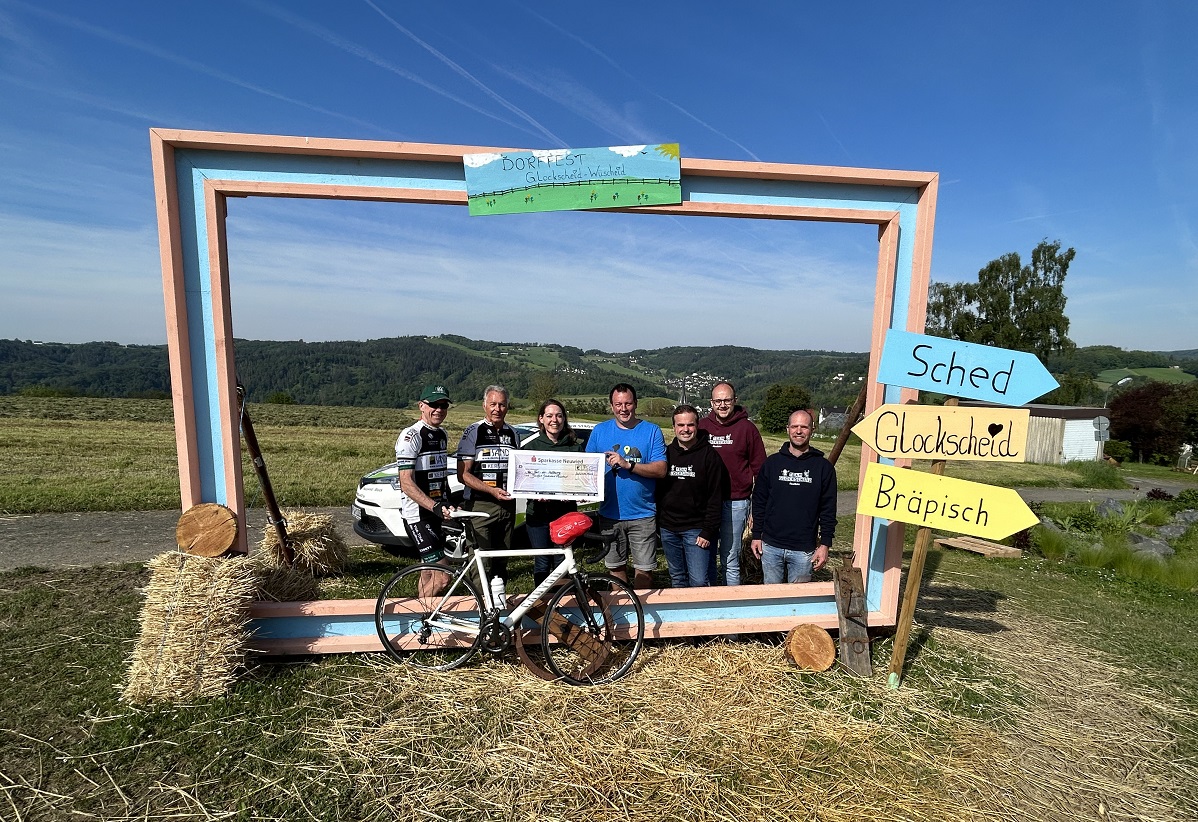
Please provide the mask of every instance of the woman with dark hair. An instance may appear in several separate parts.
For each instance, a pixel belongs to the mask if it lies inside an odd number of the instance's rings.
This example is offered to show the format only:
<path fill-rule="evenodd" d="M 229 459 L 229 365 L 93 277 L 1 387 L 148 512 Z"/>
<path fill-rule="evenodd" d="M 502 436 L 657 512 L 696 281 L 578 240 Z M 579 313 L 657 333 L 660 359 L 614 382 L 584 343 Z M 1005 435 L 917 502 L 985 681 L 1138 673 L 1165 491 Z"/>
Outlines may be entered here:
<path fill-rule="evenodd" d="M 582 451 L 584 447 L 575 436 L 569 425 L 567 413 L 562 403 L 555 399 L 549 399 L 541 404 L 537 419 L 540 434 L 523 446 L 523 450 L 560 451 Z M 577 502 L 562 500 L 534 499 L 527 502 L 525 525 L 530 546 L 535 549 L 545 549 L 553 547 L 549 535 L 549 524 L 563 515 L 577 510 Z M 560 555 L 547 554 L 534 556 L 534 585 L 539 585 L 560 560 Z"/>

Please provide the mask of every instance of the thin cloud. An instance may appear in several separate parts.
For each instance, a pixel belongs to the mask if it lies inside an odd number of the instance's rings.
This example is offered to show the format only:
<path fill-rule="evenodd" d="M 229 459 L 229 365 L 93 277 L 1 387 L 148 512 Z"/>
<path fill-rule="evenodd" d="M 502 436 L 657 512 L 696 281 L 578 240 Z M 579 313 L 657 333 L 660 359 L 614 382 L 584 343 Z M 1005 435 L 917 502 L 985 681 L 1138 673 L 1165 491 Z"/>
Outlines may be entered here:
<path fill-rule="evenodd" d="M 817 111 L 816 113 L 822 123 L 829 134 L 844 154 L 851 164 L 853 161 L 853 157 L 840 139 L 833 130 L 823 114 Z"/>
<path fill-rule="evenodd" d="M 478 106 L 381 57 L 368 49 L 308 20 L 304 19 L 274 5 L 258 0 L 249 0 L 249 5 L 292 26 L 316 37 L 333 46 L 383 69 L 474 112 L 519 130 L 529 131 L 519 124 Z"/>
<path fill-rule="evenodd" d="M 365 3 L 399 31 L 423 48 L 456 73 L 476 87 L 493 100 L 529 124 L 545 137 L 565 148 L 567 143 L 526 112 L 493 90 L 453 60 L 427 43 L 387 14 L 370 0 L 364 0 Z"/>
<path fill-rule="evenodd" d="M 526 13 L 563 35 L 573 40 L 603 60 L 638 87 L 719 137 L 731 143 L 743 151 L 754 161 L 760 161 L 759 157 L 746 146 L 708 123 L 673 101 L 663 96 L 644 84 L 616 61 L 599 49 L 573 32 L 559 25 L 524 5 L 517 3 Z"/>
<path fill-rule="evenodd" d="M 358 118 L 302 101 L 246 81 L 197 61 L 167 51 L 158 47 L 70 16 L 22 3 L 16 3 L 24 10 L 57 23 L 171 63 L 209 77 L 264 96 L 381 133 L 392 133 L 378 125 Z"/>
<path fill-rule="evenodd" d="M 659 142 L 658 138 L 649 134 L 642 124 L 631 122 L 620 112 L 583 86 L 557 72 L 538 72 L 534 79 L 493 64 L 493 70 L 537 93 L 593 124 L 617 140 L 639 143 Z"/>

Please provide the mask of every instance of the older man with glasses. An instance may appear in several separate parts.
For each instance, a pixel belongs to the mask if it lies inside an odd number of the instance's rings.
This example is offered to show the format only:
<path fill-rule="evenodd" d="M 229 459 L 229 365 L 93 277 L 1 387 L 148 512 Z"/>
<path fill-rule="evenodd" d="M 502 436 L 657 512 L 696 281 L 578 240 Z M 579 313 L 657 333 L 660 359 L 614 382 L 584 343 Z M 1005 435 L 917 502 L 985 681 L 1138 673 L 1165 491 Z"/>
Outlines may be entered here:
<path fill-rule="evenodd" d="M 715 585 L 722 581 L 728 585 L 740 585 L 740 555 L 744 528 L 750 512 L 754 481 L 766 458 L 762 437 L 756 426 L 750 421 L 744 408 L 736 403 L 736 389 L 728 382 L 721 382 L 713 387 L 711 396 L 712 412 L 699 422 L 699 428 L 707 433 L 710 446 L 714 448 L 723 461 L 730 477 L 729 496 L 724 501 L 718 547 L 714 554 L 710 574 L 710 584 Z"/>
<path fill-rule="evenodd" d="M 401 513 L 408 536 L 418 549 L 421 562 L 445 564 L 442 525 L 455 509 L 448 505 L 449 493 L 447 482 L 447 435 L 442 427 L 450 405 L 450 399 L 443 385 L 431 385 L 424 388 L 419 398 L 420 420 L 400 433 L 395 446 L 399 486 L 404 495 L 401 505 Z M 421 597 L 432 595 L 448 583 L 449 577 L 445 574 L 429 571 L 422 574 L 419 584 Z"/>

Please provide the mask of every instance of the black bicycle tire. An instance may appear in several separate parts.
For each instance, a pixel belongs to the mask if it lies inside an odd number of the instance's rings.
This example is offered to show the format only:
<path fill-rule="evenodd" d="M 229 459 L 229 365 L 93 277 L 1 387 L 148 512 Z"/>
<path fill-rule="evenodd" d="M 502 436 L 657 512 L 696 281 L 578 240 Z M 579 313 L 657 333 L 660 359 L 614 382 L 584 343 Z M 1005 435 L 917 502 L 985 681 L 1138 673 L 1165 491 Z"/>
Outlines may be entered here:
<path fill-rule="evenodd" d="M 397 603 L 401 600 L 415 601 L 415 596 L 396 597 L 395 591 L 401 587 L 415 591 L 421 574 L 425 571 L 436 571 L 454 576 L 450 569 L 440 565 L 430 564 L 419 564 L 400 570 L 384 585 L 376 601 L 375 612 L 375 624 L 378 635 L 385 651 L 399 662 L 423 669 L 443 671 L 454 669 L 466 663 L 476 654 L 481 643 L 481 631 L 457 633 L 453 635 L 458 644 L 412 649 L 395 647 L 385 627 L 388 616 L 394 617 L 395 611 L 387 612 L 387 602 L 392 601 Z M 476 628 L 481 625 L 481 616 L 485 607 L 481 596 L 468 578 L 463 577 L 455 583 L 466 590 L 459 595 L 474 598 L 477 617 L 475 621 Z M 430 604 L 422 608 L 408 609 L 404 612 L 414 618 L 420 613 L 428 614 L 434 606 Z"/>
<path fill-rule="evenodd" d="M 606 574 L 588 574 L 584 581 L 579 579 L 562 587 L 552 598 L 542 622 L 542 652 L 548 669 L 560 680 L 572 685 L 599 685 L 616 681 L 630 672 L 644 644 L 645 618 L 642 604 L 634 589 L 624 581 Z M 583 585 L 588 606 L 592 614 L 602 617 L 601 637 L 588 633 L 593 638 L 619 652 L 610 668 L 603 661 L 599 670 L 589 673 L 581 666 L 586 660 L 579 655 L 572 665 L 566 666 L 560 663 L 573 659 L 569 648 L 555 637 L 548 627 L 555 614 L 579 628 L 579 616 L 567 616 L 568 610 L 559 610 L 565 597 L 575 597 L 578 584 Z M 604 612 L 593 607 L 600 602 L 597 596 L 605 590 L 621 592 L 632 605 L 636 616 L 635 629 L 629 639 L 614 639 L 610 633 L 612 623 Z"/>

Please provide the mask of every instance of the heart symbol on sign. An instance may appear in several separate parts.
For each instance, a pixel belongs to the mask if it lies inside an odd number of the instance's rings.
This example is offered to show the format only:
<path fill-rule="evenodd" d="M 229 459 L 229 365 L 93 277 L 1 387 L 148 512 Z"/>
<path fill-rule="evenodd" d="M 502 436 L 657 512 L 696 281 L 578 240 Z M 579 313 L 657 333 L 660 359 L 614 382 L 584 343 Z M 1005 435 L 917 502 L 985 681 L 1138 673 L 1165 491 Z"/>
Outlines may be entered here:
<path fill-rule="evenodd" d="M 989 425 L 988 428 L 989 434 L 993 437 L 1000 433 L 1004 429 L 1004 425 L 995 423 Z"/>

